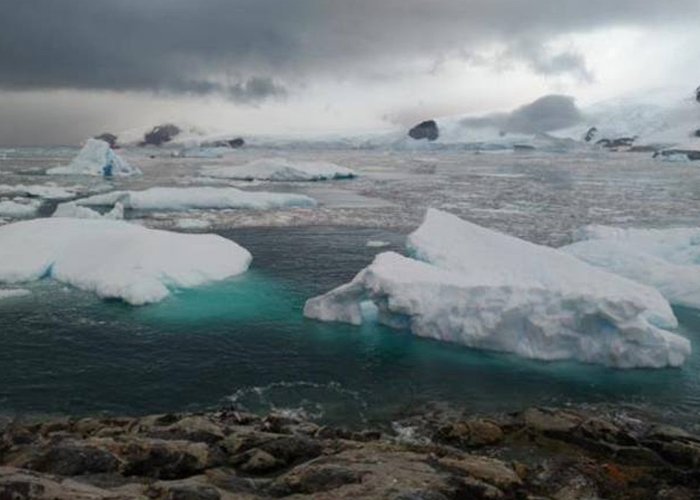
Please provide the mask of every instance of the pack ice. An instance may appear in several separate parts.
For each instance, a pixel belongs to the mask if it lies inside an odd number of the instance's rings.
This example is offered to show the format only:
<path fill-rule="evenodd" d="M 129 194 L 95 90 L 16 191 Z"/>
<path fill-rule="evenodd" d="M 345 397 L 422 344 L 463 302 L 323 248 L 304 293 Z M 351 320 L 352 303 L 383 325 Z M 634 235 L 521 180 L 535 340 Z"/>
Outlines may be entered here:
<path fill-rule="evenodd" d="M 263 158 L 240 166 L 220 167 L 208 167 L 203 169 L 202 173 L 211 177 L 245 180 L 294 181 L 316 181 L 352 178 L 356 176 L 355 172 L 348 168 L 337 165 L 333 163 L 316 161 L 291 161 L 281 158 Z"/>
<path fill-rule="evenodd" d="M 183 234 L 150 229 L 120 221 L 61 218 L 47 218 L 15 223 L 0 227 L 0 283 L 20 283 L 49 277 L 61 282 L 92 292 L 103 298 L 117 298 L 133 305 L 140 305 L 159 301 L 166 297 L 172 288 L 188 288 L 237 275 L 246 271 L 252 258 L 249 252 L 234 242 L 216 235 Z"/>
<path fill-rule="evenodd" d="M 84 206 L 112 206 L 119 202 L 126 208 L 140 210 L 152 210 L 183 211 L 193 209 L 244 209 L 265 210 L 281 208 L 302 207 L 314 207 L 316 203 L 314 199 L 304 195 L 284 193 L 253 191 L 245 191 L 234 188 L 198 187 L 187 188 L 167 187 L 155 187 L 140 191 L 117 191 L 85 198 L 76 201 L 77 205 Z"/>
<path fill-rule="evenodd" d="M 562 248 L 566 252 L 595 266 L 656 288 L 670 302 L 676 305 L 700 309 L 700 228 L 646 229 L 626 229 L 601 226 L 588 226 L 575 232 L 575 239 L 580 241 Z"/>
<path fill-rule="evenodd" d="M 89 139 L 79 153 L 68 166 L 63 166 L 52 168 L 47 171 L 48 174 L 65 174 L 84 175 L 103 176 L 107 177 L 116 176 L 127 176 L 141 173 L 139 169 L 130 165 L 113 151 L 107 142 L 96 139 Z"/>
<path fill-rule="evenodd" d="M 305 316 L 325 321 L 340 321 L 356 324 L 373 320 L 392 327 L 410 330 L 414 335 L 463 344 L 475 348 L 511 352 L 523 357 L 545 360 L 572 359 L 622 368 L 679 366 L 689 356 L 691 349 L 688 339 L 667 330 L 677 327 L 677 321 L 667 301 L 654 289 L 598 269 L 556 249 L 540 246 L 469 223 L 447 213 L 430 209 L 424 222 L 408 239 L 408 247 L 415 259 L 392 252 L 381 253 L 349 283 L 307 301 L 304 310 Z"/>

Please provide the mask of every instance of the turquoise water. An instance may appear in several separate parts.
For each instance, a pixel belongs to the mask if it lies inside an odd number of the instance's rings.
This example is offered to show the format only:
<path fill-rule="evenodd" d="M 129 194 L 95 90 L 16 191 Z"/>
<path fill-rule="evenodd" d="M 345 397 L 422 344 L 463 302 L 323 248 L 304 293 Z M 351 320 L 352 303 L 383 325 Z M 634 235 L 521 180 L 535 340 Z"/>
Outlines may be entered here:
<path fill-rule="evenodd" d="M 258 412 L 275 408 L 299 411 L 326 421 L 350 424 L 389 419 L 398 413 L 429 401 L 446 400 L 479 412 L 508 410 L 534 404 L 622 403 L 692 425 L 700 408 L 700 349 L 696 348 L 692 359 L 681 369 L 623 371 L 575 363 L 546 363 L 524 360 L 508 355 L 476 351 L 424 339 L 378 326 L 353 327 L 348 325 L 319 323 L 302 318 L 301 310 L 306 299 L 347 281 L 380 250 L 365 247 L 366 240 L 387 240 L 396 251 L 403 247 L 403 235 L 382 230 L 318 227 L 306 228 L 234 230 L 224 234 L 248 248 L 256 256 L 251 271 L 242 277 L 194 290 L 181 291 L 158 305 L 134 308 L 45 281 L 32 285 L 32 297 L 0 302 L 0 413 L 139 414 L 153 412 L 209 409 L 232 403 Z M 700 346 L 700 312 L 678 309 L 682 332 Z"/>

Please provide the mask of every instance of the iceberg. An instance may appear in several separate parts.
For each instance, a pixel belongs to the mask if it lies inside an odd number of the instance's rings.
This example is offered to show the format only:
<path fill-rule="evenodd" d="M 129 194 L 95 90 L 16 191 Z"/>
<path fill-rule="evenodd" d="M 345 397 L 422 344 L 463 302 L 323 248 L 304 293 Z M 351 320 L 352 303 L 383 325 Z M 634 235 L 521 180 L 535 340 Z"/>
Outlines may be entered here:
<path fill-rule="evenodd" d="M 472 224 L 447 213 L 430 209 L 424 222 L 408 239 L 408 248 L 414 259 L 391 252 L 381 253 L 349 283 L 306 302 L 304 316 L 324 321 L 339 321 L 356 324 L 374 320 L 394 328 L 405 329 L 418 336 L 462 344 L 468 347 L 513 353 L 523 357 L 544 360 L 575 360 L 622 368 L 680 366 L 691 353 L 690 341 L 670 330 L 677 327 L 677 321 L 667 301 L 654 289 L 589 265 L 557 249 L 541 246 Z"/>
<path fill-rule="evenodd" d="M 115 191 L 85 198 L 75 201 L 80 206 L 111 206 L 120 201 L 126 209 L 131 209 L 149 211 L 155 210 L 176 211 L 184 211 L 194 209 L 243 209 L 264 210 L 299 207 L 312 207 L 316 205 L 316 201 L 308 196 L 296 194 L 255 191 L 245 191 L 234 188 L 200 187 L 179 188 L 175 187 L 156 187 L 141 191 Z"/>
<path fill-rule="evenodd" d="M 128 176 L 142 173 L 139 169 L 130 165 L 113 151 L 107 142 L 96 139 L 89 139 L 79 153 L 68 166 L 62 166 L 53 168 L 48 170 L 46 174 L 55 175 L 88 175 L 109 177 L 116 176 Z"/>
<path fill-rule="evenodd" d="M 0 227 L 0 283 L 19 283 L 48 278 L 96 293 L 99 297 L 120 299 L 134 306 L 157 302 L 167 297 L 173 288 L 189 288 L 241 274 L 247 270 L 252 258 L 248 251 L 231 240 L 212 234 L 186 234 L 150 229 L 121 221 L 62 218 L 48 218 L 14 223 Z"/>
<path fill-rule="evenodd" d="M 357 175 L 351 169 L 327 162 L 313 161 L 291 161 L 280 158 L 268 158 L 250 162 L 241 166 L 221 167 L 208 167 L 201 170 L 203 174 L 210 177 L 243 180 L 296 181 L 316 181 L 353 178 Z"/>
<path fill-rule="evenodd" d="M 602 226 L 587 226 L 575 232 L 574 237 L 577 242 L 560 249 L 590 264 L 655 288 L 670 302 L 675 305 L 700 309 L 700 228 L 646 229 L 625 229 Z"/>
<path fill-rule="evenodd" d="M 0 217 L 10 217 L 21 218 L 32 217 L 36 215 L 41 205 L 41 202 L 36 200 L 27 200 L 21 203 L 16 201 L 8 200 L 0 201 Z"/>

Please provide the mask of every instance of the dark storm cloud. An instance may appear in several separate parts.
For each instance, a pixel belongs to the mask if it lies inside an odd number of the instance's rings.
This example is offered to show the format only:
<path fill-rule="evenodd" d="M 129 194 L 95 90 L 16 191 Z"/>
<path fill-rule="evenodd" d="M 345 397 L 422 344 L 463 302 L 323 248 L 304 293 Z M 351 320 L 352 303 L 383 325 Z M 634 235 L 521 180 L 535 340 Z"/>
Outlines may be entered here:
<path fill-rule="evenodd" d="M 537 73 L 550 74 L 572 73 L 583 79 L 590 78 L 582 56 L 571 52 L 549 53 L 543 44 L 557 35 L 615 25 L 645 25 L 695 22 L 700 12 L 698 0 L 619 0 L 613 3 L 608 0 L 473 0 L 147 0 L 0 0 L 0 87 L 7 89 L 62 89 L 148 90 L 192 94 L 221 93 L 236 101 L 253 103 L 286 95 L 285 82 L 304 81 L 318 75 L 341 77 L 394 74 L 412 60 L 436 61 L 450 54 L 477 53 L 485 44 L 498 43 L 506 47 L 506 56 L 524 63 Z"/>
<path fill-rule="evenodd" d="M 572 97 L 560 95 L 549 95 L 540 98 L 529 104 L 522 106 L 509 113 L 502 113 L 492 114 L 482 117 L 463 119 L 460 123 L 465 126 L 481 127 L 492 126 L 506 132 L 527 133 L 541 133 L 564 128 L 577 124 L 582 120 L 583 116 L 576 106 Z"/>

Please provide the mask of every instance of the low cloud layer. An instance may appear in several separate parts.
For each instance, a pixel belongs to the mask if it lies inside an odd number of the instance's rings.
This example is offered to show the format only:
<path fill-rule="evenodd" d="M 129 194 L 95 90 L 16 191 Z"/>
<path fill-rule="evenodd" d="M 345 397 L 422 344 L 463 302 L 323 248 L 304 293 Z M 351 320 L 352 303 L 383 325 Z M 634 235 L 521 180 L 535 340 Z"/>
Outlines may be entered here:
<path fill-rule="evenodd" d="M 502 113 L 492 114 L 482 117 L 464 119 L 460 123 L 465 126 L 478 127 L 494 127 L 505 132 L 522 133 L 543 133 L 564 128 L 575 125 L 583 119 L 583 115 L 576 106 L 572 97 L 560 95 L 549 95 L 540 98 L 531 103 L 518 108 L 509 113 Z"/>
<path fill-rule="evenodd" d="M 287 96 L 290 86 L 299 85 L 318 77 L 351 78 L 388 78 L 419 60 L 429 65 L 450 55 L 469 54 L 476 59 L 479 52 L 495 44 L 503 47 L 500 57 L 529 67 L 533 72 L 546 75 L 570 74 L 582 80 L 593 79 L 582 56 L 575 51 L 550 49 L 547 42 L 568 34 L 615 26 L 694 23 L 700 14 L 700 3 L 695 0 L 670 0 L 666 2 L 630 0 L 617 1 L 543 0 L 524 2 L 517 0 L 355 0 L 331 2 L 324 0 L 126 0 L 115 1 L 77 0 L 4 0 L 0 6 L 0 88 L 15 90 L 42 89 L 84 89 L 130 91 L 151 91 L 181 94 L 220 94 L 234 101 L 254 104 L 267 99 Z"/>

